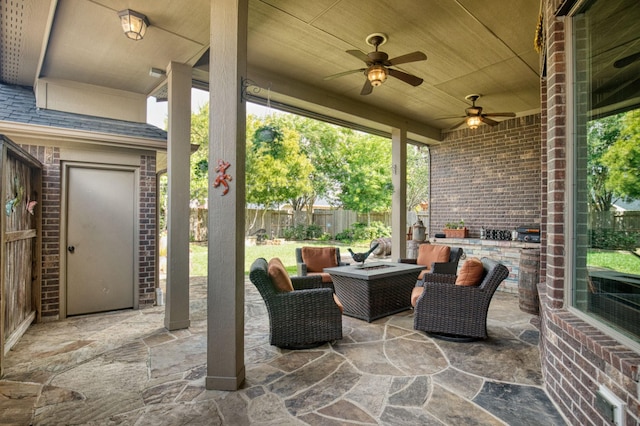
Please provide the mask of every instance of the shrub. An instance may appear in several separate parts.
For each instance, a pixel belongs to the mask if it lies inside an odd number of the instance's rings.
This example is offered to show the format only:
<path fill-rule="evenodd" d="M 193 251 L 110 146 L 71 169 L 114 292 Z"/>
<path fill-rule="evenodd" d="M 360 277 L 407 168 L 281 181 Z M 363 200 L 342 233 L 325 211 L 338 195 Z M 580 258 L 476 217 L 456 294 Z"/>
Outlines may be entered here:
<path fill-rule="evenodd" d="M 638 244 L 638 234 L 624 231 L 615 231 L 608 229 L 595 229 L 590 231 L 590 235 L 591 247 L 594 248 L 608 250 L 635 250 Z"/>
<path fill-rule="evenodd" d="M 304 240 L 306 235 L 305 229 L 304 225 L 296 225 L 296 226 L 283 229 L 282 234 L 283 232 L 283 237 L 287 240 Z"/>
<path fill-rule="evenodd" d="M 330 233 L 325 233 L 327 232 L 323 233 L 318 237 L 319 242 L 320 241 L 328 241 L 332 240 L 332 237 Z"/>
<path fill-rule="evenodd" d="M 367 242 L 378 238 L 391 236 L 391 228 L 378 221 L 374 221 L 367 225 L 365 223 L 357 222 L 351 225 L 351 227 L 344 230 L 336 235 L 336 240 L 340 241 L 349 242 L 363 241 Z"/>
<path fill-rule="evenodd" d="M 350 242 L 354 240 L 353 235 L 353 229 L 348 228 L 336 234 L 335 239 L 339 241 L 348 242 Z"/>
<path fill-rule="evenodd" d="M 319 225 L 311 224 L 306 227 L 306 232 L 307 238 L 312 239 L 316 239 L 320 238 L 323 234 L 322 229 Z"/>
<path fill-rule="evenodd" d="M 310 225 L 297 225 L 293 227 L 290 227 L 283 229 L 283 237 L 287 240 L 295 240 L 300 241 L 304 240 L 317 239 L 323 237 L 322 229 L 320 226 L 314 224 Z"/>

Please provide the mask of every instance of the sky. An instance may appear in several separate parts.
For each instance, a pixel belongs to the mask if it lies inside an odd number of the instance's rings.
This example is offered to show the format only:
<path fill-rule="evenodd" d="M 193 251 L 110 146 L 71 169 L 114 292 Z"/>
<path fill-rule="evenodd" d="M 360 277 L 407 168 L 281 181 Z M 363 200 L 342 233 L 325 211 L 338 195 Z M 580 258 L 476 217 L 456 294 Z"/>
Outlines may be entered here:
<path fill-rule="evenodd" d="M 156 102 L 155 98 L 149 97 L 147 100 L 147 123 L 154 125 L 165 130 L 165 121 L 167 117 L 167 102 Z M 209 101 L 209 94 L 208 92 L 196 89 L 192 89 L 192 95 L 191 106 L 192 112 L 196 112 L 205 104 Z M 262 117 L 269 114 L 271 112 L 269 108 L 247 102 L 247 113 Z"/>

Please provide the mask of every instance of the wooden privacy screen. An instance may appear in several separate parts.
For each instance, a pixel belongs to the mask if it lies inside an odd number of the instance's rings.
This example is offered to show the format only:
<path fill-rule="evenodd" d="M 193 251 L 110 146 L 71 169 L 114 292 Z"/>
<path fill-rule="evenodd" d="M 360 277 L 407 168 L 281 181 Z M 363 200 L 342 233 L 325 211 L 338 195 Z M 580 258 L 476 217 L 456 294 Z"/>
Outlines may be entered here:
<path fill-rule="evenodd" d="M 0 375 L 2 374 L 5 355 L 24 333 L 40 312 L 41 254 L 41 226 L 42 166 L 40 162 L 4 136 L 0 134 L 0 190 L 2 205 L 0 216 L 0 296 Z"/>

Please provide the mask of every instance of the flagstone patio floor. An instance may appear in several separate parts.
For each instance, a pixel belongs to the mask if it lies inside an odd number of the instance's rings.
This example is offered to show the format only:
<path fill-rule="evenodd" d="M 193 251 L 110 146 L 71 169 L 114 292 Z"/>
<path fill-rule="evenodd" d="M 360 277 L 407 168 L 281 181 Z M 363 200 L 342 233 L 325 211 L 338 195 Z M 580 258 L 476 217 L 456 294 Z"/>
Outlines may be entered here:
<path fill-rule="evenodd" d="M 0 382 L 0 424 L 41 425 L 384 425 L 565 425 L 565 421 L 545 393 L 539 361 L 537 318 L 519 310 L 517 295 L 498 292 L 494 297 L 489 312 L 487 341 L 459 343 L 435 339 L 413 329 L 412 311 L 407 311 L 369 323 L 343 316 L 343 340 L 313 349 L 295 351 L 278 349 L 269 344 L 269 328 L 266 307 L 254 286 L 246 280 L 245 355 L 246 381 L 237 392 L 206 390 L 206 277 L 191 279 L 191 325 L 189 329 L 170 332 L 163 327 L 164 306 L 76 317 L 60 321 L 33 325 L 6 357 L 5 375 Z"/>

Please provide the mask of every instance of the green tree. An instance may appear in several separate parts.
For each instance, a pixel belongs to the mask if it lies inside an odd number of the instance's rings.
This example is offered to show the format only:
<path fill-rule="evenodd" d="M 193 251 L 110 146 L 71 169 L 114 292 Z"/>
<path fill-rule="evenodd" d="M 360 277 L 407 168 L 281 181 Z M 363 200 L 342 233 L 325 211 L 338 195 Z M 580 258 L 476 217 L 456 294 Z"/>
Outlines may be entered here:
<path fill-rule="evenodd" d="M 587 182 L 589 193 L 589 200 L 590 208 L 595 211 L 609 211 L 612 205 L 617 199 L 613 191 L 607 188 L 607 182 L 609 175 L 609 168 L 603 161 L 603 157 L 608 150 L 620 137 L 621 125 L 621 120 L 622 116 L 619 114 L 592 121 L 588 123 L 587 144 L 587 165 L 588 169 Z"/>
<path fill-rule="evenodd" d="M 366 213 L 386 211 L 390 209 L 393 190 L 391 178 L 391 144 L 389 140 L 384 138 L 344 129 L 346 139 L 342 141 L 339 152 L 343 161 L 336 171 L 335 178 L 339 186 L 339 191 L 337 195 L 342 206 L 346 209 L 362 213 Z"/>
<path fill-rule="evenodd" d="M 409 145 L 407 148 L 407 185 L 406 206 L 408 211 L 414 210 L 419 204 L 428 200 L 429 192 L 429 161 L 428 148 L 419 146 Z"/>
<path fill-rule="evenodd" d="M 268 120 L 260 125 L 251 119 L 247 129 L 254 132 L 247 135 L 246 176 L 246 196 L 247 202 L 256 204 L 265 208 L 277 208 L 288 200 L 294 199 L 311 190 L 309 176 L 314 168 L 299 147 L 299 134 L 294 130 L 281 127 L 275 123 Z M 261 227 L 264 228 L 264 216 Z"/>
<path fill-rule="evenodd" d="M 190 157 L 190 199 L 196 201 L 203 206 L 208 196 L 208 164 L 209 142 L 209 104 L 207 103 L 196 112 L 191 114 L 191 133 L 190 144 L 200 146 Z"/>
<path fill-rule="evenodd" d="M 305 117 L 289 114 L 281 114 L 279 118 L 281 126 L 295 129 L 300 136 L 299 142 L 301 150 L 313 165 L 313 170 L 309 176 L 311 190 L 301 195 L 295 199 L 289 200 L 296 213 L 306 210 L 305 224 L 312 224 L 313 206 L 319 197 L 329 199 L 336 188 L 336 184 L 331 172 L 341 163 L 338 149 L 341 138 L 340 127 Z M 303 215 L 296 214 L 297 218 Z"/>
<path fill-rule="evenodd" d="M 622 117 L 619 137 L 602 157 L 602 163 L 607 167 L 609 171 L 605 186 L 608 191 L 619 197 L 631 199 L 636 199 L 640 198 L 640 110 L 636 110 L 625 113 Z"/>
<path fill-rule="evenodd" d="M 306 209 L 306 216 L 297 214 L 307 225 L 312 223 L 313 206 L 318 198 L 326 198 L 331 204 L 363 213 L 385 211 L 390 208 L 393 189 L 391 181 L 391 145 L 388 139 L 370 135 L 304 117 L 282 113 L 263 118 L 248 115 L 246 134 L 247 147 L 246 160 L 247 191 L 246 196 L 247 202 L 267 208 L 276 208 L 286 202 L 291 204 L 295 212 L 300 213 Z M 203 203 L 208 193 L 208 120 L 209 108 L 206 104 L 196 113 L 192 115 L 192 143 L 201 145 L 191 158 L 191 197 Z M 417 150 L 410 157 L 411 176 L 416 176 L 413 206 L 425 199 L 427 169 L 428 165 L 425 153 Z"/>

